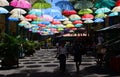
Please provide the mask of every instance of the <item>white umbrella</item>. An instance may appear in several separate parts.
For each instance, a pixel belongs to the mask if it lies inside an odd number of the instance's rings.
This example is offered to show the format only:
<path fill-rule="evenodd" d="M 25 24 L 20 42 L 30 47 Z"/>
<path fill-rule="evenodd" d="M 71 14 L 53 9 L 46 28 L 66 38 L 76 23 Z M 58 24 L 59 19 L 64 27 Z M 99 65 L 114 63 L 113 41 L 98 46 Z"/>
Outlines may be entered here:
<path fill-rule="evenodd" d="M 10 11 L 11 14 L 15 13 L 20 14 L 24 14 L 28 13 L 24 10 L 20 8 L 16 8 Z"/>
<path fill-rule="evenodd" d="M 113 8 L 112 11 L 113 12 L 120 12 L 120 6 L 117 6 Z"/>
<path fill-rule="evenodd" d="M 24 16 L 23 15 L 19 15 L 15 13 L 10 16 L 12 18 L 17 18 L 24 19 Z"/>

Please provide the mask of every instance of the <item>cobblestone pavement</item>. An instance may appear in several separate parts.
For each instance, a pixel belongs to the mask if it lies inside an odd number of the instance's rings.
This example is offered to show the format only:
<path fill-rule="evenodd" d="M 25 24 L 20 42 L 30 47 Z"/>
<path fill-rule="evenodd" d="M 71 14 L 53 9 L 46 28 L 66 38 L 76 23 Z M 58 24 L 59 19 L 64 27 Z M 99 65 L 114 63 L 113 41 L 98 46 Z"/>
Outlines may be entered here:
<path fill-rule="evenodd" d="M 25 58 L 19 60 L 19 66 L 18 68 L 6 69 L 7 70 L 0 69 L 0 77 L 120 77 L 117 73 L 114 73 L 108 69 L 107 69 L 103 67 L 97 67 L 96 64 L 94 57 L 91 57 L 83 56 L 82 65 L 80 67 L 80 73 L 78 74 L 76 73 L 75 64 L 73 61 L 73 56 L 69 56 L 69 58 L 67 60 L 67 69 L 65 73 L 61 73 L 59 70 L 59 62 L 55 57 L 56 54 L 55 49 L 49 49 L 49 51 L 44 50 L 46 49 L 42 49 L 38 51 L 36 51 L 36 52 L 33 56 L 29 57 L 25 57 Z"/>

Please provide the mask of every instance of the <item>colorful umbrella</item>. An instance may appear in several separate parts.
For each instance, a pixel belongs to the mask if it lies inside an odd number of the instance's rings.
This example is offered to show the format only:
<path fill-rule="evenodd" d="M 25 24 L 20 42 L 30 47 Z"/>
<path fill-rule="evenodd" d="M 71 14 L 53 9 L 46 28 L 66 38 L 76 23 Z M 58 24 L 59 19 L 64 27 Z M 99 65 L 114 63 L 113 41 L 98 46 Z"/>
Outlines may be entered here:
<path fill-rule="evenodd" d="M 68 24 L 67 23 L 66 28 L 71 28 L 75 26 L 72 24 Z"/>
<path fill-rule="evenodd" d="M 115 5 L 118 6 L 120 6 L 120 0 L 118 0 Z"/>
<path fill-rule="evenodd" d="M 30 23 L 29 22 L 24 20 L 25 21 L 21 21 L 18 25 L 19 26 L 30 25 Z"/>
<path fill-rule="evenodd" d="M 78 11 L 78 14 L 87 14 L 92 13 L 94 12 L 90 9 L 80 9 L 82 10 Z"/>
<path fill-rule="evenodd" d="M 95 17 L 91 14 L 85 14 L 82 16 L 82 20 L 93 19 Z"/>
<path fill-rule="evenodd" d="M 97 18 L 93 21 L 96 23 L 104 22 L 105 21 L 101 18 Z"/>
<path fill-rule="evenodd" d="M 76 20 L 72 23 L 75 24 L 82 24 L 84 22 L 80 20 Z"/>
<path fill-rule="evenodd" d="M 61 21 L 70 20 L 68 18 L 62 15 L 58 15 L 54 17 L 54 20 Z"/>
<path fill-rule="evenodd" d="M 74 10 L 64 10 L 62 13 L 63 15 L 67 16 L 78 13 Z"/>
<path fill-rule="evenodd" d="M 37 16 L 41 16 L 43 13 L 41 9 L 33 9 L 31 10 L 27 13 L 32 14 Z"/>
<path fill-rule="evenodd" d="M 0 0 L 0 6 L 9 6 L 9 2 L 6 0 Z"/>
<path fill-rule="evenodd" d="M 52 7 L 50 3 L 49 3 L 44 0 L 37 0 L 32 4 L 32 8 L 37 9 L 44 9 L 51 8 Z"/>
<path fill-rule="evenodd" d="M 19 21 L 19 18 L 8 17 L 8 20 L 13 21 Z"/>
<path fill-rule="evenodd" d="M 74 4 L 74 8 L 77 9 L 83 9 L 92 8 L 93 7 L 93 3 L 91 1 L 85 0 L 80 0 L 82 1 L 78 1 Z"/>
<path fill-rule="evenodd" d="M 9 12 L 8 10 L 2 7 L 0 7 L 0 14 L 5 14 Z"/>
<path fill-rule="evenodd" d="M 75 24 L 74 26 L 78 28 L 78 27 L 82 27 L 84 25 L 82 24 Z"/>
<path fill-rule="evenodd" d="M 118 16 L 120 14 L 117 12 L 113 12 L 108 15 L 109 16 Z"/>
<path fill-rule="evenodd" d="M 103 18 L 107 17 L 107 14 L 101 13 L 99 14 L 98 14 L 94 17 L 97 18 Z"/>
<path fill-rule="evenodd" d="M 66 24 L 64 25 L 68 24 L 72 24 L 72 22 L 68 20 L 66 20 L 62 22 L 64 23 L 62 24 Z"/>
<path fill-rule="evenodd" d="M 55 3 L 55 6 L 59 7 L 61 10 L 73 10 L 73 5 L 68 1 L 59 1 Z"/>
<path fill-rule="evenodd" d="M 105 7 L 110 8 L 114 6 L 115 5 L 115 1 L 113 0 L 96 0 L 95 4 L 94 2 L 94 7 L 99 8 L 101 8 Z"/>
<path fill-rule="evenodd" d="M 31 14 L 29 14 L 25 16 L 25 18 L 30 19 L 36 19 L 37 17 L 38 16 Z"/>
<path fill-rule="evenodd" d="M 53 21 L 53 17 L 52 17 L 49 15 L 43 15 L 39 17 L 45 21 Z"/>
<path fill-rule="evenodd" d="M 102 13 L 106 13 L 112 11 L 108 8 L 107 7 L 103 8 L 100 8 L 95 11 L 96 14 Z"/>
<path fill-rule="evenodd" d="M 117 6 L 113 8 L 112 11 L 113 12 L 120 12 L 120 6 Z"/>
<path fill-rule="evenodd" d="M 10 3 L 11 6 L 19 8 L 23 8 L 26 9 L 31 8 L 31 5 L 28 1 L 24 0 L 12 0 Z"/>
<path fill-rule="evenodd" d="M 25 16 L 21 15 L 15 13 L 9 16 L 12 18 L 15 18 L 24 19 L 24 17 Z"/>
<path fill-rule="evenodd" d="M 71 15 L 70 14 L 69 18 L 71 21 L 80 20 L 81 18 L 79 15 L 75 14 Z"/>
<path fill-rule="evenodd" d="M 20 8 L 15 8 L 10 11 L 11 14 L 16 13 L 22 15 L 20 14 L 24 14 L 28 13 L 24 10 Z"/>
<path fill-rule="evenodd" d="M 59 21 L 52 21 L 51 23 L 55 25 L 60 24 L 62 23 Z"/>
<path fill-rule="evenodd" d="M 85 19 L 84 23 L 93 23 L 94 21 L 90 19 L 86 20 Z"/>

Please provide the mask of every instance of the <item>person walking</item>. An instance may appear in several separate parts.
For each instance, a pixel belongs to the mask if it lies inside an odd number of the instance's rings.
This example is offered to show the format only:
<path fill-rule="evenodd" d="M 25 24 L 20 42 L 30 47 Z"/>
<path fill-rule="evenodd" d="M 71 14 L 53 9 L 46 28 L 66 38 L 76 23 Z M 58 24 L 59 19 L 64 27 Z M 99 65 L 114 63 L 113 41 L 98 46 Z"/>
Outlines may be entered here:
<path fill-rule="evenodd" d="M 77 41 L 76 41 L 73 46 L 73 49 L 74 61 L 76 64 L 76 70 L 78 74 L 80 69 L 81 68 L 79 68 L 81 64 L 82 60 L 82 43 Z"/>
<path fill-rule="evenodd" d="M 66 62 L 67 54 L 67 50 L 64 42 L 61 42 L 61 43 L 58 48 L 57 54 L 57 58 L 59 61 L 60 67 L 60 71 L 65 72 L 66 68 Z"/>

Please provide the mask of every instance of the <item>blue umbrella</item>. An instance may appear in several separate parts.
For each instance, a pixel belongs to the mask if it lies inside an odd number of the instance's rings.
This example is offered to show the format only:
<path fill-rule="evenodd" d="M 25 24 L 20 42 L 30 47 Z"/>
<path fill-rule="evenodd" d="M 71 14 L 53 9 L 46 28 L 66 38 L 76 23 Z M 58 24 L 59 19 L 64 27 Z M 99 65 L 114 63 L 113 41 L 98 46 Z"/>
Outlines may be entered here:
<path fill-rule="evenodd" d="M 48 21 L 40 21 L 39 24 L 43 24 L 48 25 L 51 23 Z"/>
<path fill-rule="evenodd" d="M 109 16 L 118 16 L 120 14 L 117 12 L 113 12 L 108 15 Z"/>
<path fill-rule="evenodd" d="M 62 15 L 58 15 L 54 17 L 54 21 L 55 20 L 61 21 L 68 20 L 68 18 Z"/>
<path fill-rule="evenodd" d="M 103 8 L 100 8 L 95 11 L 96 14 L 102 13 L 106 13 L 112 11 L 108 8 L 107 7 Z"/>
<path fill-rule="evenodd" d="M 59 1 L 55 3 L 55 7 L 56 6 L 60 8 L 62 9 L 60 10 L 73 10 L 73 5 L 68 1 Z"/>
<path fill-rule="evenodd" d="M 2 7 L 0 7 L 0 14 L 4 14 L 10 12 L 8 10 Z"/>
<path fill-rule="evenodd" d="M 41 16 L 43 14 L 41 9 L 33 9 L 31 10 L 27 13 L 32 14 L 33 14 L 37 16 Z"/>
<path fill-rule="evenodd" d="M 103 22 L 105 21 L 101 18 L 96 18 L 94 21 L 96 23 Z"/>
<path fill-rule="evenodd" d="M 84 25 L 82 24 L 76 24 L 73 26 L 78 27 L 82 27 Z"/>
<path fill-rule="evenodd" d="M 19 21 L 19 18 L 16 18 L 8 17 L 8 20 L 13 21 Z"/>

